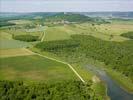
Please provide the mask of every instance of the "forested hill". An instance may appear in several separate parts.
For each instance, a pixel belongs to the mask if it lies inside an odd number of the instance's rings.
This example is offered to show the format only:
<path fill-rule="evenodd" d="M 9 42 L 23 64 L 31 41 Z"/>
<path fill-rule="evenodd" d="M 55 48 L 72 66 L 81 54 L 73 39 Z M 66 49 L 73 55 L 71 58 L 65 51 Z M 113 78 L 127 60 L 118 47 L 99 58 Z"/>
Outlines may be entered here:
<path fill-rule="evenodd" d="M 81 14 L 69 13 L 58 13 L 56 14 L 55 15 L 46 17 L 46 21 L 62 21 L 62 20 L 70 22 L 92 22 L 99 23 L 103 23 L 108 22 L 103 19 L 95 17 L 94 18 L 86 16 Z"/>
<path fill-rule="evenodd" d="M 82 15 L 78 14 L 66 13 L 59 13 L 54 15 L 46 18 L 48 19 L 46 20 L 52 20 L 57 21 L 64 20 L 72 22 L 83 21 L 88 21 L 89 19 L 89 17 Z"/>

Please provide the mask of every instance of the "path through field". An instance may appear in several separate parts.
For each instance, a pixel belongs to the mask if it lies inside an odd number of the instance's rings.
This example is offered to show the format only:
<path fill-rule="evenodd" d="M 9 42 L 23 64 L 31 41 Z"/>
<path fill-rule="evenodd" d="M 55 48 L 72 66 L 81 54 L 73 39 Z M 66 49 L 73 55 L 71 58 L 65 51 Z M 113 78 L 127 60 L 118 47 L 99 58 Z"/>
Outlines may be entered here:
<path fill-rule="evenodd" d="M 29 51 L 27 52 L 32 52 L 32 53 L 45 58 L 59 62 L 65 64 L 69 66 L 69 67 L 76 75 L 83 83 L 85 83 L 84 79 L 80 76 L 76 70 L 68 63 L 55 59 L 47 56 L 42 55 L 38 53 L 33 52 L 28 49 L 25 48 L 25 50 Z"/>
<path fill-rule="evenodd" d="M 42 37 L 41 42 L 43 42 L 45 37 L 45 32 L 44 32 Z"/>

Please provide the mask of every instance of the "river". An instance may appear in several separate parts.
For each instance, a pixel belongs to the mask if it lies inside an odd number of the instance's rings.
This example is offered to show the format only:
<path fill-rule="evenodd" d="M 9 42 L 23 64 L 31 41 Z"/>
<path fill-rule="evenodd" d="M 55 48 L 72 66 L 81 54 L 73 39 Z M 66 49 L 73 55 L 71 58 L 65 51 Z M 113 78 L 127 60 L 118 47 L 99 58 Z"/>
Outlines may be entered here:
<path fill-rule="evenodd" d="M 128 93 L 128 92 L 123 89 L 113 80 L 112 79 L 105 71 L 97 67 L 95 67 L 91 65 L 87 65 L 86 67 L 89 71 L 90 70 L 94 73 L 103 81 L 107 84 L 107 92 L 108 96 L 112 99 L 110 100 L 133 100 L 133 94 Z"/>

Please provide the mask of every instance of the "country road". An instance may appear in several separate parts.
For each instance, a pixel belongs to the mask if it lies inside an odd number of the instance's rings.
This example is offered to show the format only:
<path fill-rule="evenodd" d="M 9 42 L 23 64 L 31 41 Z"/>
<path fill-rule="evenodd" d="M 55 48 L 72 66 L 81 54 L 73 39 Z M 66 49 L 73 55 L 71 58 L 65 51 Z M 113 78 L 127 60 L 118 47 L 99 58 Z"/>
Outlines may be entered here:
<path fill-rule="evenodd" d="M 42 55 L 38 53 L 36 53 L 30 50 L 25 48 L 26 51 L 27 49 L 27 51 L 39 56 L 52 60 L 65 64 L 69 66 L 69 67 L 76 75 L 84 84 L 85 82 L 85 81 L 79 74 L 69 63 L 58 60 L 57 59 L 46 56 Z"/>

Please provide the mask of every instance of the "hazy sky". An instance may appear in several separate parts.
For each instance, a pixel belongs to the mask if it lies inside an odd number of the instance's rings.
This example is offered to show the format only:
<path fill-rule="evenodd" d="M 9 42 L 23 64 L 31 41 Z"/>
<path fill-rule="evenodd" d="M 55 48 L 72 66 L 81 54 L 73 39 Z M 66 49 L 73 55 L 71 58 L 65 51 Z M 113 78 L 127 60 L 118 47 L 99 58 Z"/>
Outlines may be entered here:
<path fill-rule="evenodd" d="M 84 12 L 105 11 L 133 11 L 133 0 L 0 0 L 0 11 L 3 12 L 66 12 L 64 11 L 70 12 L 74 11 L 75 12 Z"/>

